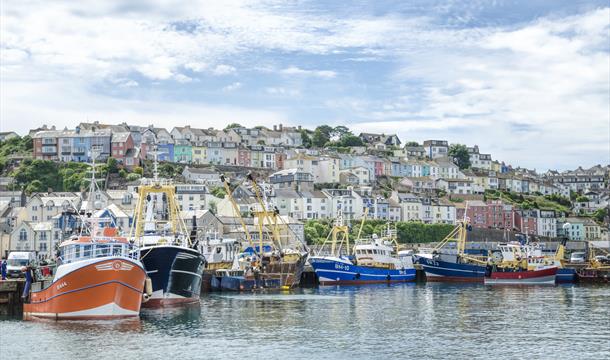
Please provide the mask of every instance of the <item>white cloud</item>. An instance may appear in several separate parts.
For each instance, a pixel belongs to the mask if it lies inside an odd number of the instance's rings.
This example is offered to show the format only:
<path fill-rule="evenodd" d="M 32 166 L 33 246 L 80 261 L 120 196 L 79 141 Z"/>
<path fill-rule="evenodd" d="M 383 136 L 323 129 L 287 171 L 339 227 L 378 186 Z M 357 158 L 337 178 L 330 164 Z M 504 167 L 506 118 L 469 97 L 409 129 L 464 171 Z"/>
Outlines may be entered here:
<path fill-rule="evenodd" d="M 108 97 L 98 94 L 92 94 L 85 91 L 86 83 L 78 83 L 58 81 L 54 82 L 40 82 L 36 83 L 22 82 L 10 84 L 10 92 L 3 92 L 2 103 L 0 110 L 0 131 L 17 131 L 23 134 L 27 129 L 39 127 L 43 124 L 54 125 L 61 129 L 66 126 L 71 128 L 80 122 L 97 120 L 101 122 L 117 124 L 123 122 L 145 126 L 151 124 L 164 127 L 182 126 L 188 124 L 205 128 L 211 127 L 224 128 L 227 123 L 238 122 L 247 126 L 271 126 L 278 123 L 291 124 L 291 120 L 282 112 L 256 108 L 216 105 L 212 105 L 201 102 L 182 102 L 157 98 L 153 101 L 147 100 Z M 31 94 L 46 94 L 42 97 L 32 97 Z"/>
<path fill-rule="evenodd" d="M 284 75 L 294 75 L 307 76 L 311 76 L 329 79 L 336 77 L 336 72 L 327 70 L 306 70 L 295 66 L 292 66 L 281 70 L 280 73 Z"/>
<path fill-rule="evenodd" d="M 587 161 L 608 161 L 609 127 L 608 7 L 569 17 L 551 17 L 501 28 L 488 26 L 478 28 L 440 27 L 431 18 L 396 14 L 376 16 L 357 11 L 339 15 L 302 4 L 234 0 L 220 2 L 203 0 L 154 2 L 109 0 L 96 2 L 44 1 L 15 2 L 1 7 L 0 42 L 1 127 L 25 131 L 27 126 L 39 126 L 42 119 L 69 125 L 61 116 L 72 119 L 94 111 L 104 119 L 129 113 L 138 118 L 151 115 L 140 102 L 102 97 L 91 90 L 110 82 L 127 93 L 150 90 L 162 98 L 188 82 L 200 81 L 201 90 L 219 89 L 218 80 L 204 82 L 205 75 L 225 76 L 248 71 L 278 73 L 288 82 L 308 77 L 322 79 L 320 87 L 294 89 L 294 82 L 269 87 L 267 82 L 259 82 L 265 99 L 299 97 L 336 119 L 365 122 L 368 131 L 397 129 L 405 138 L 445 137 L 454 141 L 477 143 L 496 157 L 528 165 L 548 163 L 569 166 Z M 177 103 L 182 117 L 201 105 L 209 114 L 219 114 L 216 106 Z M 102 115 L 102 101 L 130 108 Z M 56 101 L 57 92 L 67 92 L 84 101 Z M 36 114 L 25 99 L 35 99 L 42 112 Z M 473 11 L 456 22 L 476 23 Z M 393 77 L 376 76 L 396 67 L 400 68 Z M 236 81 L 222 89 L 229 92 L 243 86 Z M 369 62 L 375 62 L 369 73 L 359 70 Z M 239 114 L 257 113 L 255 109 L 241 109 Z M 451 5 L 439 12 L 451 13 Z M 276 108 L 285 104 L 261 104 Z M 303 54 L 308 62 L 298 62 Z M 159 112 L 171 118 L 168 111 Z"/>
<path fill-rule="evenodd" d="M 239 89 L 242 88 L 243 84 L 239 82 L 235 82 L 233 83 L 228 85 L 222 88 L 222 91 L 225 92 L 231 92 Z"/>
<path fill-rule="evenodd" d="M 236 72 L 236 68 L 232 66 L 223 64 L 221 64 L 216 66 L 212 72 L 213 74 L 218 76 L 234 74 Z"/>
<path fill-rule="evenodd" d="M 480 145 L 483 151 L 491 152 L 494 158 L 509 161 L 523 166 L 564 168 L 608 162 L 610 155 L 610 68 L 608 64 L 608 25 L 609 9 L 601 9 L 581 15 L 564 18 L 544 19 L 519 28 L 507 29 L 490 29 L 468 35 L 463 42 L 452 43 L 453 33 L 448 33 L 446 43 L 436 49 L 424 49 L 415 56 L 409 56 L 393 81 L 406 85 L 402 95 L 391 99 L 364 103 L 355 99 L 342 103 L 345 108 L 351 108 L 364 119 L 377 120 L 360 123 L 357 128 L 372 127 L 389 131 L 393 128 L 407 139 L 422 140 L 430 138 L 444 138 L 457 142 Z M 421 93 L 415 98 L 408 96 L 413 90 Z M 414 78 L 418 80 L 418 86 L 409 85 Z"/>
<path fill-rule="evenodd" d="M 290 89 L 283 87 L 268 87 L 264 89 L 266 93 L 272 95 L 283 96 L 296 97 L 300 95 L 301 94 L 299 90 L 297 89 Z"/>

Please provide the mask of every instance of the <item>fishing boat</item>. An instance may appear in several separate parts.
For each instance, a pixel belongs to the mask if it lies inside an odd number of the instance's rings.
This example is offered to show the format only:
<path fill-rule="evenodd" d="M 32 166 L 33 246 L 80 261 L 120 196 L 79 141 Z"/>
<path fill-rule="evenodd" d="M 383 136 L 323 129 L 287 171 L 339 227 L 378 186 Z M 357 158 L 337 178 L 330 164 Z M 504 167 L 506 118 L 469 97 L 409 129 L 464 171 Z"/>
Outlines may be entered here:
<path fill-rule="evenodd" d="M 265 191 L 261 188 L 252 175 L 248 173 L 246 180 L 250 181 L 256 200 L 250 210 L 254 232 L 257 237 L 255 242 L 248 225 L 242 216 L 238 205 L 234 198 L 230 183 L 224 176 L 220 176 L 228 198 L 233 207 L 234 212 L 241 225 L 245 239 L 245 246 L 236 257 L 236 265 L 230 270 L 242 270 L 246 278 L 252 280 L 255 273 L 259 280 L 258 284 L 270 289 L 279 282 L 279 289 L 289 289 L 298 287 L 308 254 L 307 246 L 301 241 L 280 215 L 278 209 L 268 202 Z"/>
<path fill-rule="evenodd" d="M 143 305 L 147 308 L 154 308 L 195 303 L 199 302 L 205 259 L 199 249 L 199 245 L 196 238 L 192 239 L 183 220 L 179 215 L 179 209 L 175 199 L 175 186 L 168 180 L 158 178 L 157 163 L 155 159 L 153 179 L 143 179 L 137 189 L 139 197 L 134 214 L 134 221 L 130 231 L 130 239 L 140 247 L 140 258 L 152 283 L 152 294 L 149 300 Z"/>
<path fill-rule="evenodd" d="M 24 306 L 24 318 L 77 319 L 107 319 L 138 316 L 143 298 L 146 273 L 138 257 L 138 252 L 125 238 L 117 237 L 112 228 L 104 228 L 102 234 L 95 233 L 90 236 L 82 236 L 63 242 L 60 246 L 60 262 L 52 282 L 44 289 L 32 292 L 29 300 Z"/>
<path fill-rule="evenodd" d="M 218 291 L 253 291 L 271 289 L 280 289 L 280 278 L 268 278 L 255 273 L 248 273 L 247 271 L 239 269 L 218 269 L 212 278 L 212 289 Z"/>
<path fill-rule="evenodd" d="M 349 243 L 349 227 L 343 223 L 342 212 L 339 208 L 338 216 L 330 233 L 331 243 L 331 250 L 330 255 L 318 255 L 309 257 L 309 262 L 318 277 L 320 285 L 350 285 L 415 281 L 416 272 L 413 266 L 413 261 L 411 253 L 407 252 L 396 253 L 396 230 L 391 228 L 389 223 L 385 234 L 381 237 L 374 235 L 371 239 L 359 242 L 353 248 L 353 252 L 350 252 Z M 345 242 L 345 254 L 341 251 Z M 364 223 L 364 217 L 360 229 L 360 234 Z"/>
<path fill-rule="evenodd" d="M 124 237 L 118 236 L 117 228 L 112 226 L 111 219 L 92 217 L 92 209 L 85 209 L 81 219 L 80 233 L 61 243 L 58 254 L 58 266 L 52 281 L 41 290 L 31 292 L 24 306 L 24 318 L 77 319 L 109 319 L 138 316 L 142 302 L 146 300 L 145 287 L 147 275 L 139 258 L 139 251 Z M 90 188 L 88 205 L 92 206 L 93 194 L 98 190 L 95 178 L 95 162 L 94 160 Z"/>
<path fill-rule="evenodd" d="M 526 236 L 525 243 L 514 242 L 506 244 L 500 244 L 499 246 L 502 253 L 502 259 L 512 261 L 516 259 L 527 259 L 528 267 L 529 270 L 535 270 L 554 266 L 557 267 L 556 283 L 571 283 L 576 281 L 576 269 L 565 267 L 564 260 L 564 254 L 566 241 L 565 239 L 560 242 L 553 256 L 545 255 L 539 243 L 530 243 Z"/>
<path fill-rule="evenodd" d="M 464 218 L 464 220 L 459 222 L 453 230 L 434 248 L 429 251 L 422 252 L 418 252 L 415 257 L 415 262 L 421 265 L 425 272 L 427 281 L 452 282 L 477 282 L 482 283 L 485 275 L 487 259 L 466 254 L 465 247 L 468 232 L 472 229 L 468 218 Z M 452 254 L 444 250 L 449 242 L 456 242 L 456 253 Z"/>
<path fill-rule="evenodd" d="M 235 258 L 240 254 L 242 248 L 241 243 L 236 239 L 219 237 L 218 232 L 207 232 L 201 244 L 202 253 L 206 259 L 206 270 L 213 271 L 221 269 L 229 269 L 233 266 Z"/>
<path fill-rule="evenodd" d="M 574 270 L 576 271 L 578 281 L 582 283 L 610 283 L 610 254 L 606 251 L 600 248 L 594 246 L 592 242 L 588 241 L 586 244 L 586 249 L 585 253 L 587 258 L 585 263 Z"/>
<path fill-rule="evenodd" d="M 557 266 L 553 266 L 536 270 L 528 270 L 525 268 L 497 267 L 490 265 L 490 268 L 484 279 L 484 283 L 487 285 L 551 285 L 556 283 Z"/>

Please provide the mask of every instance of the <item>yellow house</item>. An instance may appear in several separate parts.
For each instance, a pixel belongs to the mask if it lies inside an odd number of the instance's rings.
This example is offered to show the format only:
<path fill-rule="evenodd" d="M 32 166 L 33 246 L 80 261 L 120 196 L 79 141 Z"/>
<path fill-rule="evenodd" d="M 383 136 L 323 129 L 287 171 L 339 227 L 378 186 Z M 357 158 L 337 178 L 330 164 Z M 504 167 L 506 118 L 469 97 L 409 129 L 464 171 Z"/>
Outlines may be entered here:
<path fill-rule="evenodd" d="M 192 162 L 195 164 L 207 164 L 207 146 L 201 144 L 197 146 L 194 145 L 192 148 Z"/>

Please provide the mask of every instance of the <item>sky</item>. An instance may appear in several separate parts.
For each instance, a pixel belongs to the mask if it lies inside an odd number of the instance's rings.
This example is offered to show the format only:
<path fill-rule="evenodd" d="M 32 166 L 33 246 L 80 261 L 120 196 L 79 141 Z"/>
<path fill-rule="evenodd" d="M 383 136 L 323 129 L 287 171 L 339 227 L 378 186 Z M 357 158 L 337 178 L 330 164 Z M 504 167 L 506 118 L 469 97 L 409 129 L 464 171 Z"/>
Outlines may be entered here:
<path fill-rule="evenodd" d="M 222 128 L 233 121 L 246 126 L 300 125 L 310 128 L 323 124 L 348 126 L 354 133 L 365 132 L 396 133 L 403 142 L 440 139 L 477 146 L 494 159 L 542 171 L 610 163 L 610 9 L 607 1 L 525 1 L 446 1 L 424 0 L 398 1 L 199 1 L 145 0 L 65 1 L 22 1 L 1 1 L 0 42 L 0 131 L 15 131 L 21 134 L 44 124 L 72 128 L 84 120 L 170 127 L 185 125 Z"/>

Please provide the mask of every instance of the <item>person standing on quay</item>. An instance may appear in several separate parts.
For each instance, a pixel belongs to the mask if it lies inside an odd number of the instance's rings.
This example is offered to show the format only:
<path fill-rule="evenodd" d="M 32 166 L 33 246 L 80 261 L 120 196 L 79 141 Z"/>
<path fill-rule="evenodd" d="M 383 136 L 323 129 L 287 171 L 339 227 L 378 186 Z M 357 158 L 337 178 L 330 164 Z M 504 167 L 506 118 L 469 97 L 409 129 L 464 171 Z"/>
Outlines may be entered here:
<path fill-rule="evenodd" d="M 7 272 L 7 263 L 6 259 L 2 258 L 2 259 L 0 262 L 0 268 L 1 276 L 3 281 L 6 280 Z"/>

